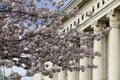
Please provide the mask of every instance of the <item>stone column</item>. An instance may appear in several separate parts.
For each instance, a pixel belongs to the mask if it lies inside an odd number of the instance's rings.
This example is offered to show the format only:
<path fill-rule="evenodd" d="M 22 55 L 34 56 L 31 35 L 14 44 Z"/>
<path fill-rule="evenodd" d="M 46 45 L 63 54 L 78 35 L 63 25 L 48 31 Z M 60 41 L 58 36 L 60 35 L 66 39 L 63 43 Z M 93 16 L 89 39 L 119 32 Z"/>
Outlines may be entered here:
<path fill-rule="evenodd" d="M 89 80 L 89 70 L 87 68 L 84 72 L 80 71 L 79 74 L 79 80 Z M 89 63 L 89 59 L 85 57 L 86 58 L 81 59 L 80 61 L 80 65 L 87 66 Z"/>
<path fill-rule="evenodd" d="M 111 27 L 112 28 L 109 34 L 108 40 L 109 38 L 109 45 L 108 43 L 109 47 L 108 60 L 108 80 L 120 80 L 120 24 L 119 19 L 120 21 L 120 14 L 116 12 L 113 12 L 113 15 L 112 12 L 111 12 L 107 15 L 109 19 L 110 28 Z"/>
<path fill-rule="evenodd" d="M 37 73 L 34 75 L 35 79 L 36 80 L 42 80 L 42 74 L 41 73 Z"/>
<path fill-rule="evenodd" d="M 93 73 L 93 69 L 88 69 L 89 75 L 89 80 L 94 80 L 92 79 L 93 75 L 92 77 Z M 88 58 L 89 60 L 89 64 L 92 64 L 93 63 L 93 59 L 89 58 Z"/>
<path fill-rule="evenodd" d="M 58 80 L 66 80 L 66 71 L 65 70 L 60 72 L 58 74 Z"/>
<path fill-rule="evenodd" d="M 55 72 L 52 80 L 58 80 L 58 74 L 59 73 Z M 52 66 L 55 68 L 58 68 L 58 66 L 56 65 Z"/>
<path fill-rule="evenodd" d="M 104 52 L 103 56 L 104 54 L 104 60 L 103 58 L 104 62 L 104 80 L 108 80 L 108 35 L 107 35 L 102 39 L 103 43 L 103 54 Z"/>
<path fill-rule="evenodd" d="M 77 80 L 77 72 L 73 70 L 71 73 L 71 71 L 67 71 L 67 80 Z M 75 63 L 75 66 L 77 66 L 77 63 Z"/>
<path fill-rule="evenodd" d="M 68 71 L 67 76 L 67 80 L 76 80 L 76 72 L 75 71 L 69 72 L 71 71 Z"/>
<path fill-rule="evenodd" d="M 97 51 L 101 53 L 101 57 L 96 56 L 93 60 L 93 64 L 98 66 L 98 68 L 97 69 L 93 69 L 93 80 L 104 80 L 104 60 L 103 47 L 103 40 L 102 39 L 99 41 L 95 40 L 94 43 L 93 49 L 94 47 L 94 52 L 98 52 Z M 94 29 L 94 33 L 97 33 L 101 31 L 101 29 L 104 25 L 104 24 L 100 22 L 96 22 L 92 25 L 91 25 L 93 28 Z"/>

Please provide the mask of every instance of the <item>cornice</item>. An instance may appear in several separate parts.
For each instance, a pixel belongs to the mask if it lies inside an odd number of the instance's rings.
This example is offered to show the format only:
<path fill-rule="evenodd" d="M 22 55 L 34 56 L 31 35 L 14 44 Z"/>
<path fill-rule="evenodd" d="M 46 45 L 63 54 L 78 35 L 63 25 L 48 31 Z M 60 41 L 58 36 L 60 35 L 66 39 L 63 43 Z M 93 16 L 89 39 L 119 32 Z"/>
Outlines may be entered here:
<path fill-rule="evenodd" d="M 70 9 L 71 7 L 71 9 L 75 7 L 78 7 L 79 8 L 79 12 L 86 4 L 87 6 L 88 1 L 89 2 L 94 0 L 71 0 L 73 1 L 69 2 L 68 6 L 67 4 L 66 7 L 61 11 L 67 10 L 65 9 Z M 62 21 L 64 25 L 64 23 L 68 20 L 72 18 L 68 18 L 64 16 Z"/>

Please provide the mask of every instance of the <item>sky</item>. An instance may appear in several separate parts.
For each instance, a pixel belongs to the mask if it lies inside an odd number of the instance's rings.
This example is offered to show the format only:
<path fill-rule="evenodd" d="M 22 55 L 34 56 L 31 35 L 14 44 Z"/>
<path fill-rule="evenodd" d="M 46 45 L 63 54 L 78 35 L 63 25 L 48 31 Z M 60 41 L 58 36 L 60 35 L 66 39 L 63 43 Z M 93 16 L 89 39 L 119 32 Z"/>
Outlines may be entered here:
<path fill-rule="evenodd" d="M 8 68 L 4 67 L 5 68 L 1 67 L 1 69 L 6 76 L 8 76 L 11 72 L 12 71 L 17 72 L 21 75 L 24 76 L 26 72 L 27 71 L 20 67 L 13 66 L 12 68 Z M 35 80 L 34 77 L 22 77 L 22 79 L 20 80 Z M 5 69 L 5 73 L 4 70 L 3 69 Z"/>
<path fill-rule="evenodd" d="M 37 1 L 34 2 L 38 5 L 36 6 L 40 7 L 44 5 L 42 4 L 47 2 L 47 0 L 42 0 L 42 3 L 37 3 Z M 65 1 L 65 4 L 63 7 L 67 5 L 66 4 L 67 4 L 72 0 L 65 0 L 67 1 L 63 0 Z M 49 8 L 53 9 L 53 8 L 50 3 L 47 3 L 49 7 Z M 60 0 L 55 0 L 57 2 Z"/>
<path fill-rule="evenodd" d="M 23 76 L 25 75 L 26 71 L 27 70 L 22 69 L 24 68 L 14 66 L 11 68 L 7 68 L 5 67 L 0 69 L 4 72 L 4 68 L 5 70 L 5 75 L 7 76 L 12 72 L 10 71 L 14 71 L 17 72 Z M 22 79 L 20 80 L 35 80 L 34 77 L 22 77 Z M 66 0 L 65 5 L 69 3 L 71 0 Z M 40 7 L 42 4 L 40 3 L 39 5 L 36 1 L 35 3 Z M 50 5 L 49 7 L 52 9 L 52 7 Z M 59 0 L 54 0 L 57 2 Z M 44 0 L 46 1 L 48 0 Z M 49 3 L 48 2 L 48 4 L 49 4 Z"/>

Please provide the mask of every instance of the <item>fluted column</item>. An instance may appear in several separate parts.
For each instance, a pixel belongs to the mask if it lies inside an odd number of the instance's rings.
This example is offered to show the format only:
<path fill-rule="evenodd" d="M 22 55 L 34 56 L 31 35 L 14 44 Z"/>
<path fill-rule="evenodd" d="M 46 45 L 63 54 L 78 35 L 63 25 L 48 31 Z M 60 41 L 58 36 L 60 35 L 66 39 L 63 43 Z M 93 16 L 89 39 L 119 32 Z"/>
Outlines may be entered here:
<path fill-rule="evenodd" d="M 103 42 L 102 38 L 100 41 L 95 40 L 94 43 L 94 47 L 93 45 L 94 51 L 94 52 L 98 52 L 97 51 L 101 53 L 101 57 L 96 56 L 93 60 L 93 64 L 98 66 L 98 68 L 97 69 L 93 69 L 93 80 L 104 80 L 104 70 L 103 72 L 104 68 L 104 63 L 103 59 L 104 60 L 103 48 L 103 44 L 102 40 Z M 96 24 L 91 25 L 94 29 L 94 33 L 97 33 L 101 31 L 101 28 L 105 25 L 103 23 L 99 22 L 100 23 L 96 22 L 94 23 Z"/>
<path fill-rule="evenodd" d="M 73 70 L 72 72 L 68 70 L 67 73 L 67 80 L 79 80 L 77 79 L 78 77 L 77 72 Z M 77 66 L 78 64 L 76 62 L 74 66 Z"/>
<path fill-rule="evenodd" d="M 120 20 L 119 22 L 120 18 L 120 14 L 116 12 L 114 14 L 114 11 L 112 15 L 110 11 L 110 14 L 107 15 L 109 19 L 109 23 L 111 28 L 112 28 L 109 34 L 109 39 L 108 37 L 109 41 L 109 45 L 108 43 L 109 47 L 109 51 L 108 56 L 109 57 L 108 60 L 108 66 L 109 64 L 108 69 L 108 80 L 120 80 Z"/>
<path fill-rule="evenodd" d="M 66 80 L 66 71 L 65 70 L 60 72 L 58 74 L 58 80 Z"/>
<path fill-rule="evenodd" d="M 52 80 L 58 80 L 58 74 L 59 73 L 55 72 Z M 56 65 L 52 66 L 55 68 L 58 68 L 58 66 Z"/>
<path fill-rule="evenodd" d="M 79 74 L 79 80 L 89 80 L 89 70 L 87 68 L 84 72 L 80 71 Z M 85 57 L 86 58 L 81 59 L 80 61 L 80 65 L 87 66 L 89 63 L 89 59 Z"/>
<path fill-rule="evenodd" d="M 36 80 L 42 80 L 42 75 L 43 74 L 37 73 L 34 75 L 35 79 Z"/>
<path fill-rule="evenodd" d="M 75 71 L 69 72 L 71 71 L 68 71 L 67 76 L 67 80 L 76 80 L 76 72 Z"/>

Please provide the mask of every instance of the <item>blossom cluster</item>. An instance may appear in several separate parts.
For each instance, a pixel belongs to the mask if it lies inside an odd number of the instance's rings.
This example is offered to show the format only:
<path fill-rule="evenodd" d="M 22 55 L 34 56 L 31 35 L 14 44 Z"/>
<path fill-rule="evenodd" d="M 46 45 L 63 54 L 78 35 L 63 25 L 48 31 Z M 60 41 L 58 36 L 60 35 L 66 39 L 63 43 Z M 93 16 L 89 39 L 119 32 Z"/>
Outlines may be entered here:
<path fill-rule="evenodd" d="M 56 9 L 54 10 L 50 10 L 47 4 L 42 2 L 44 0 L 37 0 L 39 4 L 41 2 L 44 4 L 41 8 L 37 7 L 33 0 L 1 0 L 0 5 L 0 16 L 0 55 L 1 59 L 0 62 L 0 66 L 5 66 L 9 68 L 15 65 L 19 67 L 22 67 L 27 70 L 27 76 L 32 76 L 36 73 L 40 72 L 42 74 L 51 78 L 52 78 L 55 72 L 59 72 L 66 69 L 71 71 L 75 70 L 76 71 L 80 71 L 80 70 L 84 72 L 87 68 L 97 68 L 97 66 L 93 64 L 88 64 L 88 66 L 81 65 L 77 66 L 75 64 L 84 58 L 89 58 L 94 59 L 94 57 L 99 56 L 100 58 L 101 54 L 98 52 L 94 52 L 93 47 L 94 40 L 98 40 L 98 41 L 106 35 L 110 30 L 110 28 L 107 28 L 100 32 L 96 33 L 79 31 L 75 29 L 70 30 L 72 31 L 64 32 L 60 32 L 61 29 L 62 31 L 62 18 L 65 16 L 69 17 L 75 15 L 77 11 L 77 8 L 66 10 L 62 12 L 61 13 L 59 8 L 63 6 L 65 1 L 63 0 L 58 0 L 60 1 L 56 2 L 53 0 L 45 0 L 50 2 L 52 6 L 56 7 Z M 8 77 L 19 80 L 21 77 L 18 73 L 12 72 L 12 74 Z M 54 65 L 53 66 L 57 65 L 59 67 L 57 68 L 52 67 L 54 68 L 47 69 L 50 65 L 45 63 L 50 62 Z M 4 3 L 5 5 L 2 4 Z M 25 66 L 22 65 L 24 64 Z"/>

